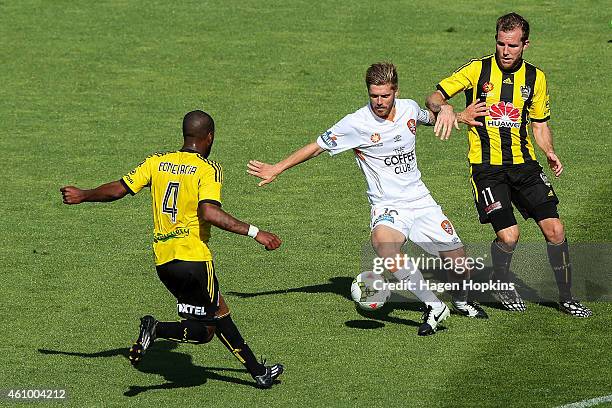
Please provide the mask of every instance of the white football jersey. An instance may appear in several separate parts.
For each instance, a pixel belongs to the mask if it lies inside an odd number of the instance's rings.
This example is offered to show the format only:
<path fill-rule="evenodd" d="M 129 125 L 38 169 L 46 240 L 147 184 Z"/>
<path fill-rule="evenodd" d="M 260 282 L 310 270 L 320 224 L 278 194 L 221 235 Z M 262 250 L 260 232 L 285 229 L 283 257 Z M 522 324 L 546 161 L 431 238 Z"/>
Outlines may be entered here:
<path fill-rule="evenodd" d="M 332 155 L 353 149 L 357 163 L 364 175 L 368 184 L 367 195 L 371 205 L 386 203 L 414 201 L 428 195 L 429 191 L 421 179 L 421 174 L 418 169 L 415 148 L 415 138 L 418 124 L 429 122 L 429 112 L 410 99 L 395 99 L 395 116 L 393 121 L 382 119 L 373 112 L 369 104 L 353 113 L 346 116 L 318 138 L 316 143 Z"/>

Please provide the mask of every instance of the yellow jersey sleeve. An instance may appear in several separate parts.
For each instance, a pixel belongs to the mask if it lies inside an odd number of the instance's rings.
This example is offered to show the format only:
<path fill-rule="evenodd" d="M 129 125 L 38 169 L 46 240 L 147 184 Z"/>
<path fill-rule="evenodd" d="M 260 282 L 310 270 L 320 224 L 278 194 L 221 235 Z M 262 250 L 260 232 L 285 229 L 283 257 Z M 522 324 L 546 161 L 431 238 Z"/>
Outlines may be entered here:
<path fill-rule="evenodd" d="M 213 161 L 208 160 L 207 165 L 203 167 L 202 174 L 199 180 L 198 193 L 198 202 L 208 202 L 221 206 L 221 192 L 223 180 L 223 174 L 221 165 Z"/>
<path fill-rule="evenodd" d="M 128 190 L 129 193 L 133 195 L 139 192 L 142 188 L 146 186 L 150 186 L 152 173 L 151 168 L 151 162 L 154 156 L 148 157 L 129 173 L 122 177 L 121 181 Z"/>
<path fill-rule="evenodd" d="M 437 89 L 441 91 L 446 99 L 449 99 L 458 93 L 467 89 L 470 89 L 475 87 L 477 83 L 482 63 L 480 60 L 472 60 L 457 70 L 450 76 L 439 82 Z"/>
<path fill-rule="evenodd" d="M 539 68 L 537 71 L 532 102 L 529 108 L 529 112 L 530 120 L 534 122 L 547 122 L 550 118 L 550 114 L 549 97 L 545 75 Z"/>

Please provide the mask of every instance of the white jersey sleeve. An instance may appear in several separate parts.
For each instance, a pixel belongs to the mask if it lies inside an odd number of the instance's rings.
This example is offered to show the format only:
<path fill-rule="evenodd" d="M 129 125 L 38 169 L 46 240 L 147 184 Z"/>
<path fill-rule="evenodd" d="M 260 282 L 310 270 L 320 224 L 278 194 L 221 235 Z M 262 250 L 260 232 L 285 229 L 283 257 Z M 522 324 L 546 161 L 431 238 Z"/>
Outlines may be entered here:
<path fill-rule="evenodd" d="M 357 126 L 357 122 L 352 114 L 346 116 L 317 138 L 316 143 L 323 149 L 329 152 L 330 155 L 335 155 L 354 148 L 361 147 L 364 143 L 363 137 Z"/>
<path fill-rule="evenodd" d="M 426 109 L 422 109 L 418 104 L 418 103 L 413 100 L 407 100 L 408 104 L 412 107 L 414 108 L 417 113 L 417 124 L 422 124 L 429 125 L 429 111 Z"/>

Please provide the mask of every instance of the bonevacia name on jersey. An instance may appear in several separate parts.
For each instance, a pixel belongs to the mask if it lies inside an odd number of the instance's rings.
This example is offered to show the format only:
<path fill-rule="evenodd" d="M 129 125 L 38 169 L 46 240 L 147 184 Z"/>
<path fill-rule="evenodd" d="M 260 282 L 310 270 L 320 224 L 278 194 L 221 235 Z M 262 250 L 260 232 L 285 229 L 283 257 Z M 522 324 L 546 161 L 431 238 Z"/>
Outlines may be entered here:
<path fill-rule="evenodd" d="M 195 174 L 197 170 L 197 166 L 181 164 L 181 165 L 176 164 L 169 162 L 160 162 L 159 164 L 158 171 L 162 172 L 166 172 L 179 175 L 182 174 L 191 175 Z"/>

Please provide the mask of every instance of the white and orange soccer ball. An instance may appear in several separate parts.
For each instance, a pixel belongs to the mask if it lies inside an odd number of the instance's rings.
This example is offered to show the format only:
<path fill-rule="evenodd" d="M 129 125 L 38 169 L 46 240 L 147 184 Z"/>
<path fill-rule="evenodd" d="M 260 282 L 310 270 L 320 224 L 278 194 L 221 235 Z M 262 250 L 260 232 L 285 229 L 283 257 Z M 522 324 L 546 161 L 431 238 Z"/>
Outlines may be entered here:
<path fill-rule="evenodd" d="M 353 281 L 351 285 L 351 296 L 352 298 L 360 308 L 371 311 L 380 309 L 391 296 L 387 281 L 383 275 L 376 274 L 371 271 L 366 271 L 359 274 Z"/>

